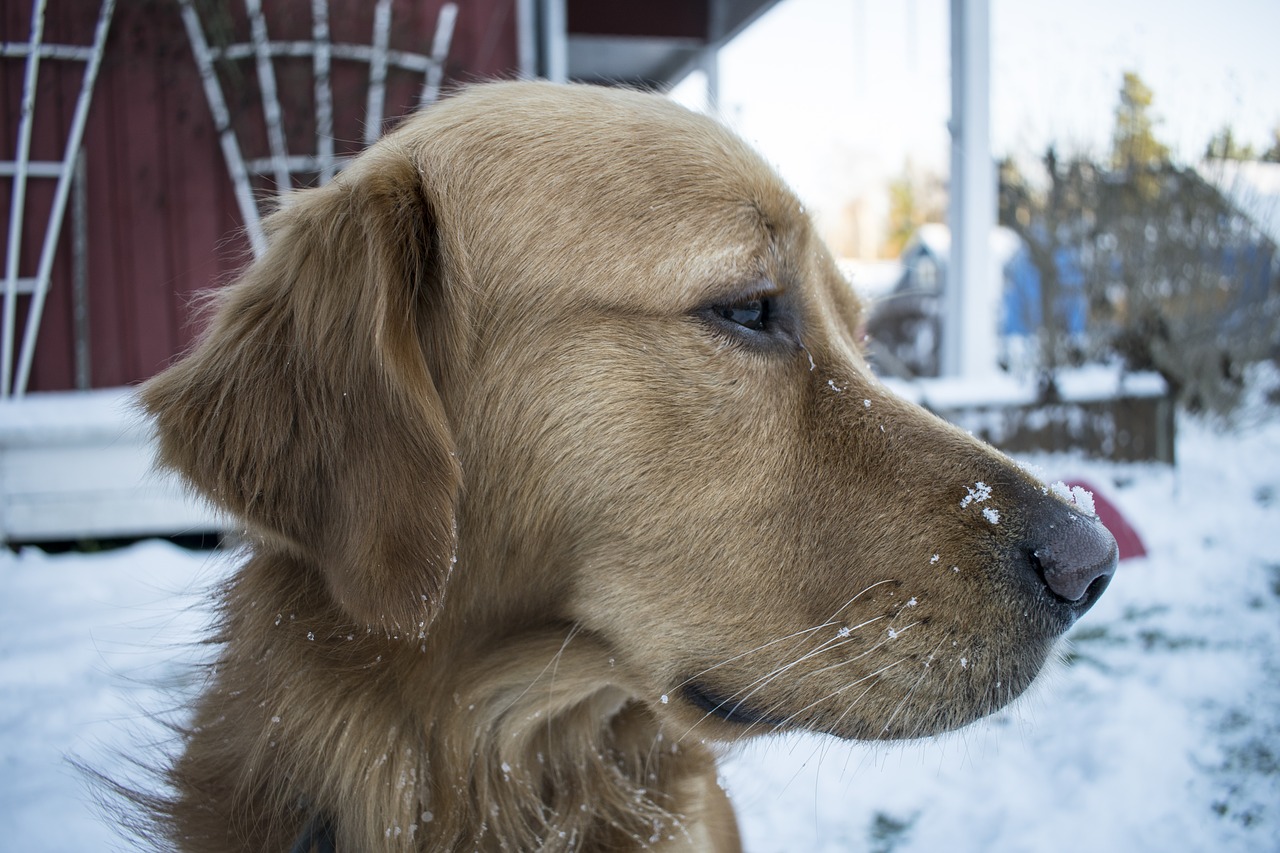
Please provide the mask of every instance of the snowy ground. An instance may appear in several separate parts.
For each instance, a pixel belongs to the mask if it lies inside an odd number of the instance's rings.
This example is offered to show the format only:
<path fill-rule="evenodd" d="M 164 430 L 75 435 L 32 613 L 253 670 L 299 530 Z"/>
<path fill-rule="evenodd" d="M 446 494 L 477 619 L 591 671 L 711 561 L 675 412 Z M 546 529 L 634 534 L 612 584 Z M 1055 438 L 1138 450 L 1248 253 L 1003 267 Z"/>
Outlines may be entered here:
<path fill-rule="evenodd" d="M 1126 851 L 1280 851 L 1280 420 L 1273 415 L 1227 433 L 1189 419 L 1179 422 L 1178 467 L 1108 465 L 1061 458 L 1035 460 L 1051 477 L 1085 477 L 1118 505 L 1145 538 L 1150 557 L 1125 562 L 1102 602 L 1074 629 L 1075 655 L 1044 688 L 994 720 L 941 739 L 909 745 L 866 747 L 806 736 L 771 740 L 746 748 L 725 765 L 724 778 L 738 809 L 749 851 Z M 228 569 L 226 558 L 152 542 L 109 553 L 51 556 L 32 549 L 0 555 L 0 845 L 7 852 L 129 849 L 99 819 L 68 754 L 113 772 L 126 766 L 113 751 L 151 733 L 141 710 L 165 707 L 164 683 L 177 684 L 204 619 L 199 594 Z"/>

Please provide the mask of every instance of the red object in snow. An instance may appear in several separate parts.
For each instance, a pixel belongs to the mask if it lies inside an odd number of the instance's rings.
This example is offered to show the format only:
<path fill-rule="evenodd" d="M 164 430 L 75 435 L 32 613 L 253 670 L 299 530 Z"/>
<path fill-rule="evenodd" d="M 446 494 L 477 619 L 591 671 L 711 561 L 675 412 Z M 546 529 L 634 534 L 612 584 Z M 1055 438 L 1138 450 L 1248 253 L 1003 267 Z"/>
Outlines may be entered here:
<path fill-rule="evenodd" d="M 1112 534 L 1117 542 L 1120 560 L 1146 556 L 1147 551 L 1138 533 L 1124 517 L 1116 506 L 1102 495 L 1098 489 L 1087 481 L 1079 480 L 1067 480 L 1066 485 L 1079 487 L 1092 493 L 1096 515 Z"/>

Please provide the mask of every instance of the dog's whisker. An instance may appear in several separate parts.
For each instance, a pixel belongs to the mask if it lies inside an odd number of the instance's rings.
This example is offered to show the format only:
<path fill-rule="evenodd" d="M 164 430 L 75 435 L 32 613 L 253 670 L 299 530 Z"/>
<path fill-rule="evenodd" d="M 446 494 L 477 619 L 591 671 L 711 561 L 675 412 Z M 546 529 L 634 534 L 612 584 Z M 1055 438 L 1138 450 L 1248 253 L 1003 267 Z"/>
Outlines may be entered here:
<path fill-rule="evenodd" d="M 675 690 L 683 688 L 708 673 L 768 648 L 791 639 L 816 632 L 836 624 L 833 620 L 821 624 L 800 630 L 764 643 L 749 650 L 720 661 L 692 675 L 682 682 L 676 685 Z"/>
<path fill-rule="evenodd" d="M 795 780 L 808 764 L 820 753 L 833 748 L 834 740 L 825 738 L 818 741 L 805 760 L 783 787 L 784 790 Z M 838 728 L 839 724 L 852 710 L 866 693 L 873 688 L 878 679 L 873 682 L 861 693 L 853 701 L 837 719 L 832 728 Z M 851 750 L 847 750 L 842 774 L 847 774 L 849 764 L 855 753 Z"/>
<path fill-rule="evenodd" d="M 915 681 L 895 707 L 883 725 L 882 732 L 888 732 L 898 715 L 930 674 L 930 665 L 941 647 L 940 640 L 921 667 L 921 671 Z"/>
<path fill-rule="evenodd" d="M 854 656 L 805 673 L 800 676 L 801 679 L 807 679 L 849 666 L 886 647 L 892 640 L 886 637 L 862 652 Z"/>
<path fill-rule="evenodd" d="M 882 585 L 896 583 L 893 579 L 886 578 L 869 585 L 852 597 L 837 609 L 828 619 L 828 621 L 835 621 L 839 615 L 864 595 L 874 589 Z"/>
<path fill-rule="evenodd" d="M 863 596 L 872 590 L 882 585 L 895 583 L 895 581 L 886 578 L 869 585 L 850 598 L 834 611 L 819 627 L 823 627 L 840 624 L 840 615 Z M 856 630 L 866 624 L 866 622 L 856 626 L 844 626 L 850 630 Z"/>
<path fill-rule="evenodd" d="M 901 658 L 842 686 L 790 714 L 787 718 L 771 727 L 770 732 L 776 732 L 785 726 L 790 724 L 805 712 L 838 696 L 844 692 L 872 679 L 877 679 L 885 673 L 906 662 L 907 658 Z"/>
<path fill-rule="evenodd" d="M 886 618 L 883 614 L 867 620 L 855 626 L 847 626 L 833 636 L 827 638 L 818 646 L 760 676 L 724 698 L 718 703 L 717 708 L 731 705 L 730 713 L 737 710 L 752 697 L 779 677 L 816 656 L 832 651 L 850 643 L 852 632 Z M 854 662 L 884 645 L 889 640 L 883 640 L 869 650 L 831 667 L 825 667 L 822 671 Z M 676 739 L 680 741 L 689 736 L 698 725 L 715 715 L 713 711 L 708 711 Z M 829 627 L 837 622 L 828 622 L 810 629 L 806 633 Z M 815 673 L 802 673 L 798 679 L 804 680 Z"/>
<path fill-rule="evenodd" d="M 874 646 L 855 656 L 820 669 L 802 674 L 797 680 L 797 685 L 804 680 L 814 676 L 851 665 L 885 647 L 892 641 L 887 638 L 882 640 Z M 836 691 L 818 702 L 820 702 L 841 691 Z M 808 706 L 796 714 L 801 712 L 813 706 Z M 843 714 L 840 719 L 843 719 Z"/>
<path fill-rule="evenodd" d="M 794 661 L 782 666 L 778 667 L 767 674 L 754 681 L 743 690 L 738 690 L 722 701 L 718 707 L 725 706 L 733 701 L 733 710 L 736 710 L 757 693 L 779 676 L 793 667 L 818 653 L 825 651 L 832 651 L 828 648 L 819 648 Z M 798 713 L 802 713 L 817 704 L 841 692 L 846 688 L 841 688 L 821 699 L 817 702 L 810 704 L 786 717 L 786 720 L 773 725 L 771 731 L 777 731 L 780 727 L 788 724 Z M 890 640 L 886 639 L 877 644 L 877 646 L 870 649 L 849 660 L 841 662 L 826 668 L 828 670 L 835 669 L 839 666 L 846 666 L 859 660 L 871 652 L 886 645 Z M 772 717 L 772 712 L 777 710 L 780 704 L 774 704 L 765 709 L 764 717 Z M 759 725 L 758 722 L 750 722 L 746 728 L 746 733 L 751 733 L 749 732 Z M 797 681 L 805 679 L 814 674 L 814 672 L 804 672 Z M 708 712 L 698 721 L 699 723 L 708 719 L 713 714 Z M 689 735 L 696 725 L 690 727 L 682 737 Z M 846 641 L 837 644 L 830 648 L 837 648 L 845 645 Z M 859 684 L 862 679 L 858 679 L 850 684 Z M 876 675 L 883 670 L 876 671 L 871 675 Z M 877 621 L 873 619 L 867 622 Z"/>
<path fill-rule="evenodd" d="M 890 629 L 890 633 L 875 644 L 857 655 L 821 668 L 804 673 L 800 676 L 799 680 L 806 679 L 850 665 L 878 651 L 893 642 L 904 633 L 920 623 L 912 623 L 900 629 Z M 879 617 L 868 621 L 862 625 L 869 624 L 883 617 Z"/>
<path fill-rule="evenodd" d="M 893 579 L 886 578 L 869 585 L 850 598 L 834 611 L 823 624 L 823 626 L 837 625 L 841 623 L 840 615 L 861 598 L 869 592 L 883 585 L 896 583 Z M 843 625 L 838 632 L 838 636 L 847 637 L 853 632 L 863 628 L 867 625 L 888 617 L 883 614 L 853 626 Z"/>
<path fill-rule="evenodd" d="M 849 715 L 852 714 L 862 700 L 880 681 L 879 676 L 869 684 L 855 697 L 845 706 L 845 710 L 838 716 L 833 724 L 832 728 L 838 728 Z"/>
<path fill-rule="evenodd" d="M 548 665 L 551 669 L 551 675 L 548 683 L 547 692 L 548 704 L 554 704 L 555 688 L 555 681 L 560 662 L 569 644 L 576 635 L 580 627 L 576 622 L 567 633 L 564 640 Z M 545 721 L 548 748 L 552 746 L 554 731 L 551 714 L 547 714 Z M 533 687 L 536 680 L 526 688 L 526 692 Z"/>
<path fill-rule="evenodd" d="M 555 675 L 559 662 L 572 639 L 576 636 L 580 629 L 580 625 L 574 624 L 569 630 L 557 651 L 533 679 L 529 681 L 522 691 L 510 700 L 499 712 L 499 716 L 509 713 L 543 678 L 550 670 L 551 676 L 549 690 L 554 688 Z"/>
<path fill-rule="evenodd" d="M 820 646 L 789 662 L 781 665 L 759 677 L 723 699 L 716 707 L 720 708 L 733 703 L 730 713 L 740 708 L 745 702 L 780 676 L 813 657 L 844 645 L 850 642 L 847 634 L 839 633 L 834 637 L 828 638 Z M 708 711 L 692 726 L 682 734 L 678 740 L 685 738 L 702 722 L 713 716 L 714 712 Z M 883 617 L 876 617 L 863 624 L 869 624 Z"/>
<path fill-rule="evenodd" d="M 891 640 L 897 638 L 910 629 L 922 623 L 914 622 L 900 628 L 896 628 L 891 626 L 888 629 L 888 636 Z"/>
<path fill-rule="evenodd" d="M 787 663 L 783 664 L 747 685 L 742 689 L 749 689 L 757 685 L 763 687 L 780 675 L 818 655 L 836 649 L 853 642 L 852 632 L 886 618 L 882 616 L 876 616 L 856 626 L 847 626 L 839 631 L 833 636 L 825 639 L 819 645 Z"/>

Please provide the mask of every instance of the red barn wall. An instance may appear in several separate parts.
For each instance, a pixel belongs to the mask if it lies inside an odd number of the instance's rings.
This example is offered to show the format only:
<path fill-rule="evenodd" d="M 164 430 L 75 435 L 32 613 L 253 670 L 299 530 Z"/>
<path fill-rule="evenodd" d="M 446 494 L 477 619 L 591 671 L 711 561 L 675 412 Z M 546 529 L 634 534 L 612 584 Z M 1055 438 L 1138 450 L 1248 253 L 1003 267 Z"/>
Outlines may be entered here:
<path fill-rule="evenodd" d="M 249 256 L 240 216 L 199 75 L 175 0 L 119 0 L 85 133 L 88 256 L 88 302 L 91 387 L 133 384 L 154 375 L 190 344 L 199 330 L 193 306 L 196 296 L 228 278 Z M 462 0 L 446 69 L 445 84 L 513 76 L 517 67 L 516 0 Z M 29 390 L 61 390 L 75 388 L 70 209 L 67 212 L 38 340 Z M 31 159 L 60 161 L 81 80 L 82 63 L 41 61 Z M 290 153 L 315 153 L 310 58 L 276 62 Z M 338 153 L 356 151 L 363 136 L 367 68 L 334 61 L 332 77 Z M 242 62 L 239 81 L 223 73 L 224 88 L 246 159 L 268 155 L 252 63 Z M 390 48 L 428 54 L 442 0 L 395 0 Z M 97 4 L 82 0 L 49 0 L 44 41 L 53 44 L 91 44 Z M 0 58 L 0 160 L 15 160 L 24 69 L 22 58 Z M 34 275 L 56 181 L 31 178 L 28 183 L 20 276 Z M 374 3 L 363 0 L 329 0 L 331 37 L 334 42 L 370 43 Z M 265 5 L 272 39 L 308 39 L 311 27 L 311 0 L 269 0 Z M 211 40 L 249 41 L 241 0 L 211 0 L 200 4 Z M 386 127 L 413 108 L 421 77 L 394 71 L 389 76 L 385 110 Z M 25 0 L 0 0 L 0 43 L 28 41 L 31 4 Z M 13 180 L 0 176 L 0 241 L 7 235 Z M 20 298 L 19 332 L 28 300 Z"/>

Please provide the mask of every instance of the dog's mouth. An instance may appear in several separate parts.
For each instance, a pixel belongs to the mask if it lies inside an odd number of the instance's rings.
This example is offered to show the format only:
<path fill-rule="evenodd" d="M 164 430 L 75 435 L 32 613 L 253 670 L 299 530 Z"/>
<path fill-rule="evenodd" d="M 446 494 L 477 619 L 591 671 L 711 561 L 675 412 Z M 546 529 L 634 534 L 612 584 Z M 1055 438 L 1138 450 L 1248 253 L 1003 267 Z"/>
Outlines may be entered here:
<path fill-rule="evenodd" d="M 695 682 L 683 687 L 682 695 L 689 703 L 710 715 L 733 724 L 765 726 L 775 728 L 787 725 L 790 721 L 788 717 L 772 715 L 761 711 L 748 705 L 745 700 L 736 700 L 732 698 L 724 698 L 704 685 Z"/>

